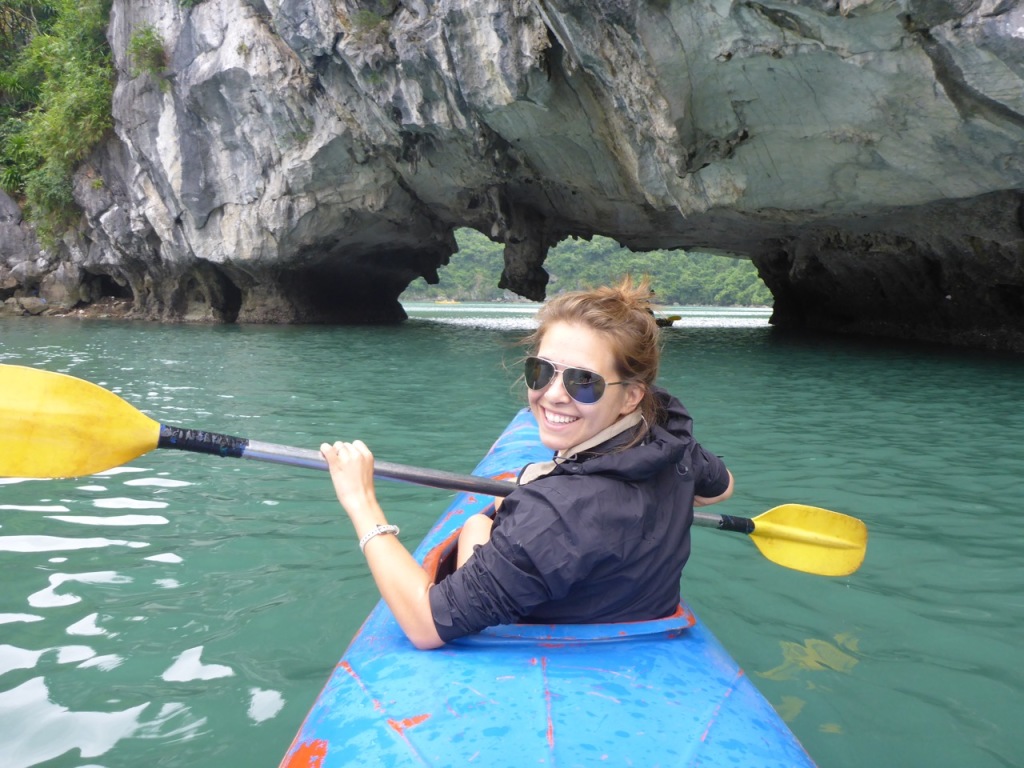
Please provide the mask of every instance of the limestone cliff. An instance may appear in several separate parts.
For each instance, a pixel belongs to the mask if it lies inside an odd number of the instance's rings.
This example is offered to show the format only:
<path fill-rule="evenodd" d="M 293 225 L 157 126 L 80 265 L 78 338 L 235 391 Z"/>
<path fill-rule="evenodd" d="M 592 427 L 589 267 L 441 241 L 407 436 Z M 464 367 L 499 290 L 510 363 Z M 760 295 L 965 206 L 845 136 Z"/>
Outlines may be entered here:
<path fill-rule="evenodd" d="M 628 247 L 715 249 L 752 258 L 776 298 L 774 323 L 1024 350 L 1024 152 L 1024 1 L 994 0 L 208 0 L 185 10 L 174 0 L 115 0 L 109 34 L 120 74 L 113 107 L 117 132 L 78 173 L 76 195 L 86 213 L 81 226 L 60 248 L 40 253 L 10 202 L 0 196 L 0 291 L 40 294 L 65 305 L 110 294 L 129 297 L 140 315 L 170 319 L 242 321 L 340 321 L 401 319 L 397 295 L 419 275 L 432 281 L 455 250 L 454 228 L 470 226 L 505 244 L 504 286 L 533 299 L 544 297 L 546 250 L 565 236 L 609 235 Z M 167 71 L 135 76 L 125 53 L 133 33 L 149 25 L 158 32 L 167 50 Z"/>

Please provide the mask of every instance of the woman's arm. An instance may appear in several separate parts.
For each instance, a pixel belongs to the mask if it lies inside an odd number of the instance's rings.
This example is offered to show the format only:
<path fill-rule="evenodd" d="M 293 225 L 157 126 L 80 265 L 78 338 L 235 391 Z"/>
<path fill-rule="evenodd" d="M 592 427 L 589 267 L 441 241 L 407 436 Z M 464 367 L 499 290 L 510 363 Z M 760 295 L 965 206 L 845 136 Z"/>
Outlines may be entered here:
<path fill-rule="evenodd" d="M 730 471 L 726 470 L 729 480 L 727 488 L 723 493 L 713 497 L 708 497 L 694 496 L 694 507 L 700 507 L 706 506 L 726 500 L 733 494 L 734 486 L 734 479 Z"/>
<path fill-rule="evenodd" d="M 462 528 L 458 539 L 457 556 L 457 568 L 461 568 L 473 553 L 476 547 L 484 544 L 490 540 L 494 520 L 483 513 L 473 515 L 467 519 Z"/>
<path fill-rule="evenodd" d="M 430 649 L 443 645 L 434 623 L 429 601 L 429 591 L 432 585 L 431 578 L 396 537 L 388 534 L 375 535 L 366 542 L 364 552 L 372 574 L 382 596 L 410 641 L 419 649 Z M 386 518 L 375 496 L 373 477 L 373 456 L 365 444 L 358 440 L 352 443 L 321 444 L 321 452 L 327 462 L 337 497 L 354 525 L 356 538 L 360 539 L 378 524 L 387 524 Z"/>

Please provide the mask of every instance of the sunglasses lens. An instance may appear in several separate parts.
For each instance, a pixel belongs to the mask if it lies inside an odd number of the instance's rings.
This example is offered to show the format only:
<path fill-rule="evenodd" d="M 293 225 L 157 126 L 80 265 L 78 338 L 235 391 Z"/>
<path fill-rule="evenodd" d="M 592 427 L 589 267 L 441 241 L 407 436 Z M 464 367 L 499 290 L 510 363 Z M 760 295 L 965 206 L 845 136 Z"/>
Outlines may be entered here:
<path fill-rule="evenodd" d="M 592 404 L 597 402 L 605 392 L 606 383 L 603 377 L 594 372 L 577 368 L 567 368 L 562 371 L 562 382 L 565 390 L 572 399 L 582 404 Z M 549 385 L 556 373 L 556 367 L 548 361 L 537 357 L 528 357 L 525 362 L 524 375 L 527 386 L 533 390 L 541 390 Z"/>
<path fill-rule="evenodd" d="M 605 387 L 605 381 L 599 374 L 582 369 L 568 368 L 563 371 L 563 383 L 567 392 L 573 399 L 582 404 L 592 404 L 597 402 L 603 394 Z"/>
<path fill-rule="evenodd" d="M 536 390 L 546 387 L 550 382 L 555 372 L 555 368 L 551 363 L 536 357 L 528 357 L 525 362 L 524 372 L 526 385 L 531 389 Z"/>

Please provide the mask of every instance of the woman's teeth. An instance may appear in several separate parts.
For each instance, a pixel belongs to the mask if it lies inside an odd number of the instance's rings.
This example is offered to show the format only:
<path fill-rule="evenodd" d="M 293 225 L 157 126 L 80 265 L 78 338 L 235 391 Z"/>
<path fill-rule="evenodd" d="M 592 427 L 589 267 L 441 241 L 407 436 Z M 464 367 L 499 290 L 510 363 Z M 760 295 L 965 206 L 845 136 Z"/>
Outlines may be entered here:
<path fill-rule="evenodd" d="M 552 423 L 557 424 L 567 424 L 578 420 L 579 417 L 556 414 L 546 411 L 545 414 L 547 420 Z"/>

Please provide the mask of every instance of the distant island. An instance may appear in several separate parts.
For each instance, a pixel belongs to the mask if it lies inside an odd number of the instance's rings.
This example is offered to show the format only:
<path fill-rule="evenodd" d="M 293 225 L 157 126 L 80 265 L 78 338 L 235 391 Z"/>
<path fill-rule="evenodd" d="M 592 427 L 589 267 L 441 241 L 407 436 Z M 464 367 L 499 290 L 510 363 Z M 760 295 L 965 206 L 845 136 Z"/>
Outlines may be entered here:
<path fill-rule="evenodd" d="M 550 250 L 544 266 L 551 276 L 547 291 L 550 296 L 562 291 L 593 287 L 614 282 L 627 272 L 636 277 L 650 275 L 657 304 L 697 306 L 771 306 L 773 296 L 759 277 L 755 266 L 749 260 L 695 252 L 657 250 L 646 252 L 632 252 L 608 238 L 596 236 L 590 241 L 569 238 Z M 440 284 L 431 286 L 421 279 L 412 282 L 400 298 L 405 301 L 490 301 L 516 299 L 515 295 L 497 287 L 503 264 L 502 245 L 471 229 L 460 229 L 456 234 L 459 251 L 452 256 L 450 264 L 439 270 Z"/>

